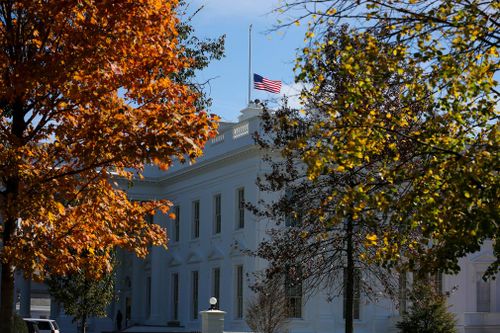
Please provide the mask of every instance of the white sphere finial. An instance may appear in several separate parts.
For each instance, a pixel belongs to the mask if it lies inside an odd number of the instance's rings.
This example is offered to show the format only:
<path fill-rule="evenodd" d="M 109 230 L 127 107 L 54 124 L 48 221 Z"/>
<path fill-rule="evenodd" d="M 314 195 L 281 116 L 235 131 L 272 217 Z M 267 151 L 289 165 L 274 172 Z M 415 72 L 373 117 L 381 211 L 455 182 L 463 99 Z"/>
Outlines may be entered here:
<path fill-rule="evenodd" d="M 212 296 L 209 300 L 209 302 L 212 306 L 213 305 L 217 304 L 217 298 L 213 297 Z"/>

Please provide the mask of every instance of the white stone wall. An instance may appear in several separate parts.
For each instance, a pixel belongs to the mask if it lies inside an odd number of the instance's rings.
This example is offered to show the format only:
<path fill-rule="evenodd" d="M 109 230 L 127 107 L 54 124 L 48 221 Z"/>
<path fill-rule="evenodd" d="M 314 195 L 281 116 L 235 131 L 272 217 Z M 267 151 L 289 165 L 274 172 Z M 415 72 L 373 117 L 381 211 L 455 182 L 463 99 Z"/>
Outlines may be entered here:
<path fill-rule="evenodd" d="M 209 308 L 208 300 L 212 295 L 212 269 L 218 266 L 221 270 L 220 299 L 220 309 L 227 312 L 225 316 L 225 331 L 249 331 L 243 319 L 236 318 L 236 289 L 235 266 L 243 265 L 245 274 L 265 268 L 265 261 L 244 255 L 240 249 L 255 249 L 260 241 L 266 237 L 265 231 L 270 225 L 270 221 L 259 221 L 249 212 L 245 211 L 245 228 L 237 229 L 237 188 L 245 188 L 245 201 L 256 202 L 260 199 L 273 200 L 273 194 L 259 192 L 255 182 L 258 175 L 263 175 L 267 170 L 261 159 L 262 152 L 254 144 L 251 134 L 259 128 L 259 118 L 250 116 L 256 112 L 252 108 L 238 124 L 223 124 L 219 136 L 207 143 L 204 156 L 193 165 L 174 165 L 166 174 L 153 167 L 147 167 L 144 181 L 136 180 L 129 191 L 129 197 L 135 200 L 168 199 L 180 207 L 180 242 L 174 242 L 172 233 L 168 251 L 154 247 L 148 259 L 139 259 L 120 251 L 121 266 L 117 276 L 119 301 L 109 309 L 114 319 L 117 309 L 121 310 L 125 321 L 127 313 L 127 298 L 131 305 L 128 325 L 150 325 L 142 331 L 201 331 L 201 316 L 196 320 L 191 319 L 191 271 L 199 271 L 199 285 L 198 312 Z M 485 244 L 483 251 L 460 260 L 462 271 L 458 276 L 445 276 L 444 291 L 455 289 L 449 300 L 452 309 L 459 316 L 458 326 L 461 332 L 480 332 L 486 324 L 500 332 L 500 285 L 497 280 L 491 283 L 492 314 L 481 314 L 476 312 L 476 274 L 486 268 L 493 258 L 490 244 Z M 332 333 L 344 331 L 344 321 L 342 317 L 342 298 L 337 298 L 329 303 L 321 292 L 308 300 L 303 309 L 303 318 L 292 320 L 289 327 L 290 333 Z M 394 324 L 398 319 L 398 311 L 393 303 L 383 299 L 375 304 L 361 298 L 361 317 L 354 324 L 356 333 L 395 332 Z M 172 273 L 179 273 L 179 321 L 182 328 L 164 328 L 172 319 Z M 222 229 L 220 234 L 214 234 L 213 196 L 220 193 L 222 201 Z M 196 240 L 191 238 L 192 216 L 192 203 L 195 199 L 200 201 L 200 237 Z M 158 214 L 154 218 L 154 222 L 173 232 L 173 221 L 164 215 Z M 251 297 L 248 278 L 244 276 L 244 299 Z M 147 295 L 150 278 L 151 294 Z M 95 332 L 99 332 L 99 327 L 94 326 Z"/>
<path fill-rule="evenodd" d="M 125 266 L 126 274 L 132 274 L 132 290 L 125 291 L 132 296 L 132 322 L 141 325 L 164 325 L 172 319 L 172 273 L 178 273 L 180 277 L 180 297 L 179 320 L 186 330 L 196 331 L 200 329 L 200 318 L 194 321 L 191 317 L 191 271 L 199 271 L 199 311 L 207 309 L 212 287 L 212 269 L 220 266 L 221 274 L 220 308 L 227 312 L 225 319 L 225 331 L 249 331 L 243 319 L 236 318 L 236 290 L 235 265 L 243 265 L 245 274 L 266 268 L 262 260 L 243 255 L 241 249 L 255 249 L 260 241 L 266 237 L 265 230 L 270 226 L 268 221 L 259 221 L 249 212 L 245 211 L 245 227 L 241 229 L 236 228 L 237 214 L 237 188 L 245 188 L 245 200 L 256 203 L 260 199 L 272 200 L 273 195 L 259 192 L 255 183 L 257 176 L 267 172 L 262 161 L 262 152 L 254 144 L 250 134 L 259 129 L 259 119 L 254 117 L 233 125 L 226 125 L 219 136 L 207 145 L 205 156 L 192 166 L 176 164 L 166 175 L 149 168 L 144 182 L 136 182 L 129 192 L 131 198 L 139 200 L 158 198 L 167 198 L 180 208 L 180 242 L 175 242 L 170 236 L 169 250 L 153 249 L 152 255 L 144 263 L 134 258 L 131 272 L 130 264 Z M 291 320 L 289 332 L 330 332 L 343 331 L 342 298 L 326 303 L 326 296 L 320 294 L 308 300 L 303 309 L 303 318 Z M 388 329 L 390 322 L 388 318 L 395 315 L 395 308 L 390 302 L 384 301 L 373 305 L 362 300 L 361 319 L 354 322 L 357 332 L 378 332 Z M 215 194 L 222 194 L 222 231 L 218 235 L 213 233 L 214 213 L 213 198 Z M 200 200 L 200 238 L 191 239 L 192 205 L 193 200 Z M 151 313 L 147 317 L 146 292 L 148 275 L 152 280 Z M 155 222 L 173 231 L 173 221 L 162 215 L 155 215 Z M 244 298 L 248 299 L 252 293 L 248 286 L 250 277 L 244 276 Z M 123 296 L 119 307 L 125 312 Z"/>

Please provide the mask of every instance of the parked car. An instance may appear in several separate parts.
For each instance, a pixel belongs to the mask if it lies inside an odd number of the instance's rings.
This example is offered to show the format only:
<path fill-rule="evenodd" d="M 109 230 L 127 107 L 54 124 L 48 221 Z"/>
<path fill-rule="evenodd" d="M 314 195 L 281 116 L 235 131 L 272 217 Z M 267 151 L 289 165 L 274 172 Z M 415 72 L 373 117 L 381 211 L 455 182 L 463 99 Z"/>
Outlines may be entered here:
<path fill-rule="evenodd" d="M 26 325 L 28 329 L 28 333 L 40 333 L 40 331 L 36 322 L 29 321 L 25 320 Z"/>
<path fill-rule="evenodd" d="M 38 329 L 38 333 L 60 333 L 59 327 L 56 321 L 51 319 L 31 318 L 22 318 L 28 323 L 35 323 Z"/>

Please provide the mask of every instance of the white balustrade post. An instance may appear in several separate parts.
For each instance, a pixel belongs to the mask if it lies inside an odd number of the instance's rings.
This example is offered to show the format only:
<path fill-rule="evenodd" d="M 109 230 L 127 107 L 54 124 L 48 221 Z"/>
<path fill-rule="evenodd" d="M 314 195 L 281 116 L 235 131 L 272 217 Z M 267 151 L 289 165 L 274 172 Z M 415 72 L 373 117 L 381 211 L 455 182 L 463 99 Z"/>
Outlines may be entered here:
<path fill-rule="evenodd" d="M 211 305 L 211 309 L 204 311 L 200 312 L 202 319 L 202 333 L 223 333 L 224 327 L 224 316 L 227 312 L 215 309 L 215 305 L 217 301 L 213 296 L 210 300 Z"/>

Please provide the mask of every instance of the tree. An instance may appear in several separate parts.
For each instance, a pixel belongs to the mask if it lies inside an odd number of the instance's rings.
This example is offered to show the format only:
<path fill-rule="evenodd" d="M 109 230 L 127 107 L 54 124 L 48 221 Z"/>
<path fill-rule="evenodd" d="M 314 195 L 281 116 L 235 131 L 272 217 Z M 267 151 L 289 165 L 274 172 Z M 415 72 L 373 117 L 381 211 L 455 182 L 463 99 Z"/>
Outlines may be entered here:
<path fill-rule="evenodd" d="M 386 235 L 407 231 L 400 225 L 391 223 L 391 211 L 385 208 L 406 189 L 383 175 L 384 168 L 397 168 L 400 164 L 400 155 L 394 153 L 393 148 L 406 158 L 412 158 L 413 145 L 404 137 L 421 126 L 419 120 L 409 119 L 405 127 L 394 123 L 391 129 L 401 135 L 384 144 L 374 142 L 367 146 L 366 124 L 374 120 L 372 113 L 390 113 L 387 119 L 398 119 L 405 113 L 417 113 L 429 106 L 425 99 L 412 101 L 413 96 L 404 92 L 405 84 L 421 74 L 420 68 L 394 53 L 394 43 L 385 42 L 380 32 L 356 33 L 344 25 L 339 29 L 332 27 L 315 48 L 305 49 L 303 59 L 306 68 L 299 78 L 307 83 L 318 83 L 303 91 L 304 110 L 294 110 L 285 106 L 273 113 L 264 112 L 263 118 L 265 135 L 259 136 L 258 141 L 262 147 L 281 152 L 279 159 L 268 158 L 271 164 L 270 170 L 260 182 L 261 190 L 285 194 L 277 201 L 260 209 L 254 207 L 255 212 L 289 227 L 271 231 L 271 241 L 262 243 L 258 254 L 271 262 L 271 271 L 301 263 L 302 278 L 307 284 L 305 290 L 327 287 L 331 298 L 343 295 L 345 304 L 346 332 L 352 332 L 355 302 L 359 302 L 359 293 L 375 299 L 380 292 L 392 298 L 397 297 L 393 269 L 404 271 L 412 267 L 407 259 L 381 268 L 379 248 L 395 254 L 418 249 L 421 238 L 418 232 L 407 232 L 408 243 L 394 243 Z M 349 71 L 342 67 L 349 63 L 365 70 Z M 420 93 L 427 93 L 423 86 Z"/>
<path fill-rule="evenodd" d="M 260 201 L 259 206 L 251 207 L 256 215 L 275 222 L 280 226 L 268 230 L 269 239 L 260 243 L 256 254 L 270 263 L 267 273 L 269 279 L 285 275 L 297 283 L 301 283 L 306 298 L 319 291 L 326 291 L 328 301 L 341 296 L 344 301 L 344 314 L 346 325 L 346 332 L 353 332 L 353 321 L 359 313 L 360 296 L 363 295 L 375 302 L 381 294 L 394 298 L 398 296 L 392 292 L 398 290 L 397 282 L 392 271 L 376 265 L 372 259 L 373 251 L 370 243 L 377 241 L 376 228 L 363 223 L 360 212 L 355 216 L 347 211 L 342 220 L 337 214 L 337 209 L 347 209 L 337 202 L 328 198 L 333 188 L 341 191 L 340 186 L 349 186 L 331 175 L 324 175 L 314 182 L 306 177 L 304 165 L 299 162 L 300 150 L 290 150 L 281 158 L 271 158 L 271 171 L 258 181 L 261 190 L 278 194 L 279 198 L 273 202 Z M 264 143 L 265 137 L 260 139 L 261 144 L 279 151 L 283 140 L 287 142 L 298 133 L 303 132 L 309 123 L 298 115 L 298 111 L 284 107 L 271 116 L 265 112 L 264 117 L 267 129 L 277 136 L 271 142 Z M 281 122 L 285 117 L 288 121 L 294 113 L 298 126 L 288 126 Z M 310 140 L 311 145 L 316 141 Z"/>
<path fill-rule="evenodd" d="M 446 296 L 436 292 L 431 284 L 426 281 L 418 281 L 413 286 L 410 295 L 411 305 L 407 313 L 404 313 L 401 321 L 396 324 L 400 333 L 453 333 L 457 332 L 455 325 L 456 321 L 455 316 L 451 313 L 447 311 Z"/>
<path fill-rule="evenodd" d="M 166 245 L 166 231 L 157 225 L 147 223 L 143 217 L 158 210 L 166 212 L 171 204 L 167 201 L 134 202 L 111 180 L 117 177 L 131 179 L 133 175 L 141 175 L 145 163 L 152 163 L 166 170 L 175 158 L 182 162 L 200 157 L 205 141 L 215 134 L 217 117 L 198 109 L 204 99 L 193 85 L 191 67 L 203 66 L 211 57 L 220 58 L 222 47 L 208 48 L 192 54 L 200 44 L 193 44 L 191 30 L 177 18 L 178 2 L 157 0 L 109 2 L 89 1 L 71 2 L 6 0 L 0 4 L 0 217 L 2 223 L 0 332 L 12 332 L 13 276 L 14 267 L 35 279 L 42 280 L 47 274 L 64 276 L 83 269 L 88 276 L 98 277 L 111 270 L 111 252 L 117 246 L 145 256 L 149 245 Z"/>
<path fill-rule="evenodd" d="M 283 25 L 310 19 L 307 38 L 311 41 L 298 58 L 296 80 L 306 85 L 303 95 L 305 106 L 324 115 L 315 126 L 308 128 L 304 139 L 294 141 L 287 147 L 295 149 L 312 137 L 317 145 L 306 145 L 301 158 L 307 169 L 307 174 L 313 181 L 328 173 L 345 177 L 372 162 L 374 172 L 369 173 L 366 183 L 352 188 L 340 201 L 346 206 L 371 211 L 372 217 L 385 216 L 388 227 L 375 243 L 378 258 L 388 265 L 406 264 L 409 270 L 444 268 L 448 272 L 458 272 L 458 258 L 479 249 L 484 239 L 492 238 L 498 259 L 490 267 L 490 274 L 494 273 L 500 265 L 499 218 L 499 168 L 498 103 L 500 96 L 495 76 L 499 69 L 500 9 L 498 1 L 433 0 L 389 1 L 292 1 L 283 1 L 279 10 L 295 17 Z M 344 41 L 331 31 L 339 30 L 343 23 L 355 24 L 348 32 L 351 43 L 332 54 L 327 50 Z M 350 77 L 350 81 L 329 84 L 333 73 L 342 73 Z M 392 86 L 399 86 L 400 92 L 395 95 L 384 93 Z M 338 192 L 333 188 L 331 198 L 338 198 Z M 394 82 L 378 78 L 389 75 Z"/>
<path fill-rule="evenodd" d="M 14 320 L 13 318 L 14 324 L 14 329 L 16 333 L 29 333 L 29 330 L 26 323 L 18 314 L 14 314 Z"/>
<path fill-rule="evenodd" d="M 99 279 L 95 279 L 86 275 L 84 271 L 76 273 L 71 273 L 65 276 L 58 276 L 50 277 L 47 281 L 50 293 L 59 304 L 63 305 L 65 313 L 73 317 L 73 322 L 77 322 L 81 333 L 86 333 L 87 322 L 88 318 L 95 317 L 105 317 L 107 314 L 107 307 L 111 302 L 115 296 L 114 284 L 115 280 L 114 274 L 106 274 Z"/>
<path fill-rule="evenodd" d="M 259 281 L 254 285 L 253 289 L 255 292 L 254 298 L 248 301 L 245 319 L 248 326 L 253 332 L 268 333 L 277 333 L 282 331 L 286 326 L 289 319 L 289 310 L 287 306 L 288 302 L 285 291 L 285 283 L 284 279 L 280 277 L 275 277 L 270 279 L 266 279 L 262 276 Z"/>

